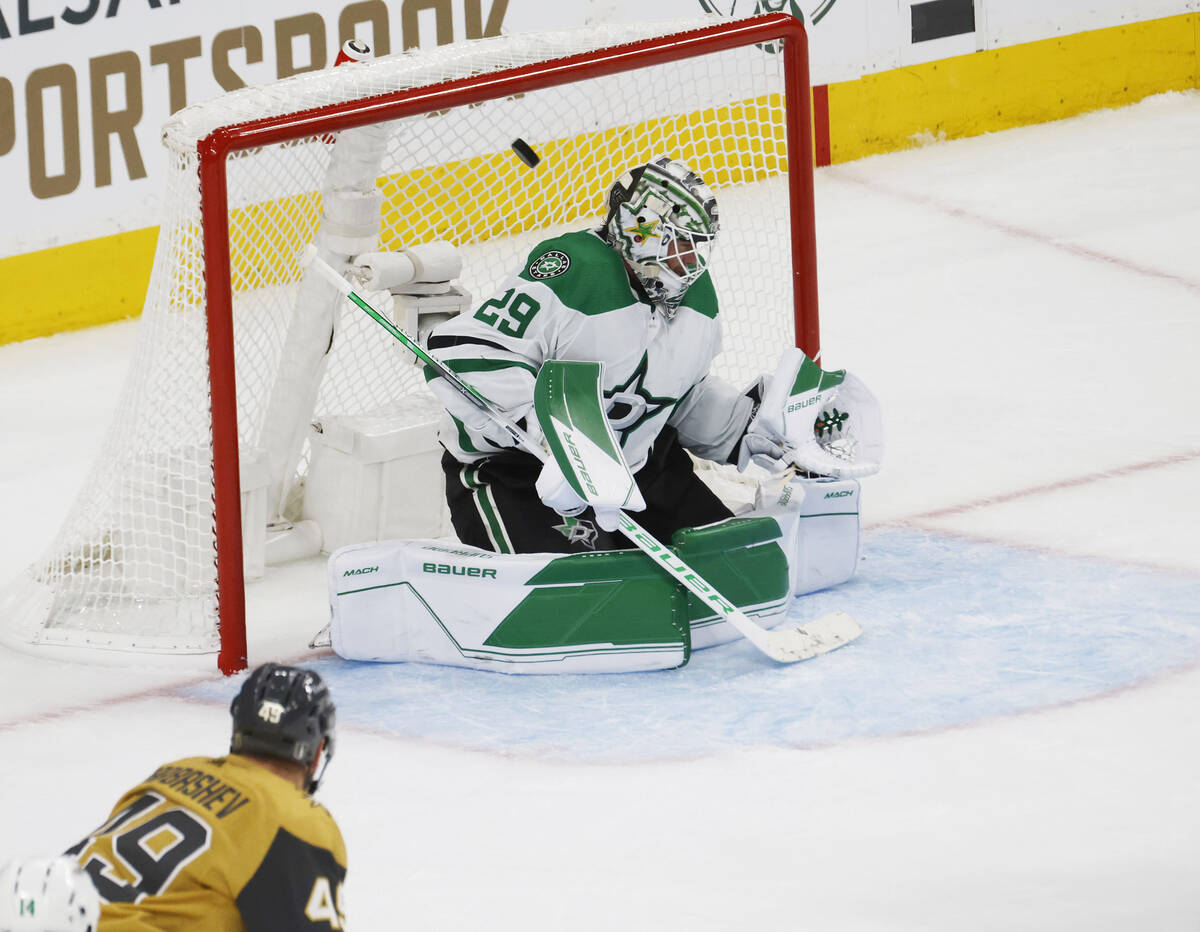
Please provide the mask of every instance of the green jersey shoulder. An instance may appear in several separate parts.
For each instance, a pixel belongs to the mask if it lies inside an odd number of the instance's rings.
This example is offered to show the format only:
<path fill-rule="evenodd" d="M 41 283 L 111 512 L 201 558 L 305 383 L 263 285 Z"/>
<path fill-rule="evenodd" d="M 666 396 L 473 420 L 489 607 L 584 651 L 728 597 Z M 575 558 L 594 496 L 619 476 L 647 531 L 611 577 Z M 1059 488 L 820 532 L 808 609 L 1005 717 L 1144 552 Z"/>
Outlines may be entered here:
<path fill-rule="evenodd" d="M 691 286 L 684 295 L 681 306 L 690 308 L 700 314 L 710 319 L 716 319 L 718 315 L 718 304 L 716 292 L 709 272 L 705 271 Z"/>
<path fill-rule="evenodd" d="M 621 257 L 592 231 L 584 230 L 570 233 L 541 242 L 530 253 L 520 275 L 521 279 L 542 284 L 551 290 L 562 304 L 588 316 L 602 314 L 635 304 L 639 302 L 628 280 Z"/>
<path fill-rule="evenodd" d="M 526 281 L 542 283 L 553 292 L 562 304 L 588 316 L 600 315 L 642 302 L 630 283 L 622 258 L 593 231 L 585 230 L 570 233 L 541 242 L 530 253 L 519 276 Z M 710 276 L 706 271 L 689 289 L 681 304 L 710 319 L 717 317 L 718 306 L 716 295 Z"/>

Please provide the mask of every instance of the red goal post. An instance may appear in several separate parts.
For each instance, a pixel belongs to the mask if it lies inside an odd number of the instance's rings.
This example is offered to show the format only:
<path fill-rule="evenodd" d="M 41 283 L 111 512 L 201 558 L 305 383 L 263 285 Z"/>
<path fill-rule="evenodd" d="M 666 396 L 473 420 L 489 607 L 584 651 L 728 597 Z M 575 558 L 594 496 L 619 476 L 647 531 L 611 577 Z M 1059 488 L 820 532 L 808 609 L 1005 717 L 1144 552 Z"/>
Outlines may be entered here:
<path fill-rule="evenodd" d="M 729 254 L 730 275 L 769 277 L 778 259 L 780 282 L 755 295 L 722 293 L 723 310 L 744 296 L 764 322 L 730 314 L 725 330 L 760 343 L 732 373 L 771 370 L 780 344 L 775 315 L 787 315 L 787 337 L 814 357 L 819 351 L 808 51 L 803 24 L 787 14 L 771 14 L 747 19 L 632 29 L 610 44 L 571 50 L 587 40 L 517 36 L 464 44 L 463 51 L 431 50 L 446 62 L 430 84 L 406 80 L 314 106 L 311 101 L 345 92 L 313 93 L 329 77 L 302 75 L 267 87 L 264 115 L 251 88 L 230 95 L 231 107 L 198 112 L 194 176 L 185 161 L 162 234 L 143 323 L 158 330 L 141 336 L 135 370 L 178 350 L 186 357 L 168 366 L 187 382 L 202 359 L 190 349 L 199 336 L 186 320 L 192 308 L 203 308 L 203 366 L 207 403 L 178 402 L 186 428 L 169 427 L 165 455 L 148 440 L 110 439 L 73 515 L 47 558 L 30 569 L 16 596 L 37 603 L 2 638 L 23 645 L 170 653 L 218 652 L 218 667 L 227 674 L 246 667 L 246 489 L 250 450 L 271 448 L 279 396 L 312 394 L 316 405 L 348 411 L 419 392 L 413 379 L 391 384 L 394 356 L 361 376 L 376 345 L 359 342 L 343 375 L 335 358 L 355 327 L 335 315 L 314 325 L 329 347 L 312 357 L 326 380 L 359 381 L 354 388 L 294 387 L 278 370 L 303 367 L 291 353 L 297 291 L 306 288 L 295 260 L 300 247 L 328 225 L 334 190 L 347 194 L 337 166 L 291 171 L 289 153 L 300 159 L 360 131 L 364 149 L 386 160 L 406 145 L 430 145 L 432 150 L 391 171 L 375 166 L 382 199 L 381 244 L 446 238 L 467 250 L 480 300 L 521 251 L 493 260 L 491 244 L 532 244 L 530 236 L 578 219 L 571 210 L 547 211 L 572 161 L 588 187 L 561 200 L 587 200 L 594 216 L 606 184 L 661 145 L 691 164 L 715 186 L 722 209 L 757 185 L 775 186 L 765 193 L 747 193 L 743 226 L 723 220 L 720 250 Z M 654 76 L 647 98 L 684 89 L 676 114 L 664 114 L 657 99 L 646 100 L 647 110 L 567 126 L 581 108 L 547 115 L 547 91 L 565 99 L 595 85 L 603 106 L 625 104 L 641 87 L 630 75 Z M 164 389 L 131 384 L 113 435 L 143 434 L 140 424 L 169 419 L 153 410 Z M 496 140 L 531 140 L 545 157 L 535 176 L 514 160 L 510 168 Z M 446 152 L 474 143 L 473 113 L 482 120 L 490 104 L 500 116 L 485 128 L 493 146 L 457 160 Z M 345 68 L 387 75 L 383 63 L 398 59 L 407 68 L 426 54 L 418 51 Z M 370 212 L 371 191 L 350 185 L 349 211 Z M 707 102 L 706 95 L 745 83 L 747 97 Z M 208 438 L 184 407 L 208 407 Z M 284 419 L 306 424 L 323 410 L 304 407 Z M 447 216 L 471 218 L 470 233 L 445 227 Z M 274 477 L 270 495 L 287 493 L 294 481 Z M 778 206 L 781 219 L 767 221 L 764 205 Z M 515 207 L 486 208 L 499 189 L 499 201 Z M 288 110 L 289 94 L 307 106 Z M 763 227 L 759 246 L 743 247 Z M 166 323 L 149 322 L 152 306 Z M 548 124 L 529 133 L 526 120 Z M 137 572 L 121 564 L 146 562 Z M 206 570 L 206 545 L 215 553 Z"/>

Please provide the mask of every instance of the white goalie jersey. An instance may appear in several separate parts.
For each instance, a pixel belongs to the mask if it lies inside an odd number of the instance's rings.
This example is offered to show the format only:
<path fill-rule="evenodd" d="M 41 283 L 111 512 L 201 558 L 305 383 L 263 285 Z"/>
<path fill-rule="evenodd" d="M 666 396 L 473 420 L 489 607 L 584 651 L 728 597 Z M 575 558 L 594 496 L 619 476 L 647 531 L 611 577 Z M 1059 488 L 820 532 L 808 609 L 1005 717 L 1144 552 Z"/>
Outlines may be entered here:
<path fill-rule="evenodd" d="M 689 288 L 672 319 L 653 307 L 631 285 L 621 257 L 592 231 L 578 231 L 542 242 L 529 255 L 523 268 L 503 281 L 495 296 L 473 312 L 440 325 L 429 338 L 429 349 L 465 381 L 519 423 L 531 413 L 536 376 L 543 362 L 550 359 L 603 362 L 602 385 L 609 420 L 633 473 L 645 463 L 655 440 L 667 424 L 677 429 L 682 445 L 703 458 L 726 462 L 749 417 L 751 400 L 726 383 L 707 374 L 722 345 L 716 293 L 707 272 Z M 502 449 L 448 412 L 440 427 L 439 440 L 460 462 L 473 462 Z M 426 373 L 439 397 L 454 396 L 427 368 Z"/>

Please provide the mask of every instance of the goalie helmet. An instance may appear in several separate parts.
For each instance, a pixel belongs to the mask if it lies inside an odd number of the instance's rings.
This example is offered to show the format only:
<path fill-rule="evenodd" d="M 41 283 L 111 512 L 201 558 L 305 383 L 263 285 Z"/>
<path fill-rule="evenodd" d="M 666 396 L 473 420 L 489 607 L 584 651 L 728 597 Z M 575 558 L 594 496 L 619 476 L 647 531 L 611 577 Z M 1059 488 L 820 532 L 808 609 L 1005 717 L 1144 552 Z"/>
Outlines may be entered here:
<path fill-rule="evenodd" d="M 73 858 L 62 856 L 54 858 L 41 858 L 10 862 L 0 870 L 0 932 L 93 932 L 98 925 L 100 910 L 99 896 L 92 882 Z"/>
<path fill-rule="evenodd" d="M 334 750 L 335 708 L 326 685 L 316 672 L 268 662 L 255 669 L 248 677 L 231 703 L 232 729 L 231 751 L 238 753 L 261 754 L 303 764 L 307 770 L 305 790 L 310 794 L 316 790 Z"/>
<path fill-rule="evenodd" d="M 671 317 L 687 290 L 705 272 L 719 225 L 715 196 L 703 179 L 682 162 L 661 156 L 626 173 L 611 186 L 607 199 L 608 212 L 602 231 L 603 238 L 620 253 L 652 302 L 663 307 Z"/>

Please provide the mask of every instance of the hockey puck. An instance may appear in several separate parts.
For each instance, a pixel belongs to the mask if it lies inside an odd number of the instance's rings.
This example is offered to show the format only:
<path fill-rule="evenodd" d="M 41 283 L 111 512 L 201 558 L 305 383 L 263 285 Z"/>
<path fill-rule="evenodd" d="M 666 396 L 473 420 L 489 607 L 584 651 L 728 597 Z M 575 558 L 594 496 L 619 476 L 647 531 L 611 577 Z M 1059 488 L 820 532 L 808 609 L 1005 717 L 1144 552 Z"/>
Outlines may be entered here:
<path fill-rule="evenodd" d="M 540 157 L 523 139 L 517 138 L 512 142 L 511 147 L 515 153 L 528 167 L 533 168 L 540 162 Z"/>

